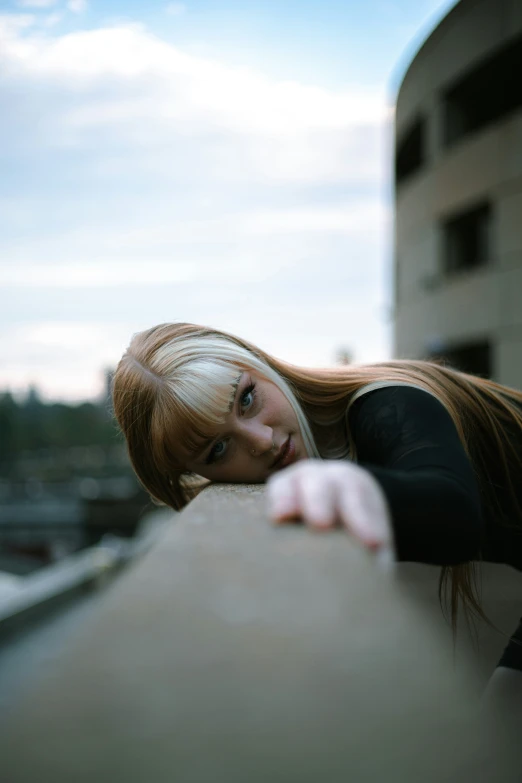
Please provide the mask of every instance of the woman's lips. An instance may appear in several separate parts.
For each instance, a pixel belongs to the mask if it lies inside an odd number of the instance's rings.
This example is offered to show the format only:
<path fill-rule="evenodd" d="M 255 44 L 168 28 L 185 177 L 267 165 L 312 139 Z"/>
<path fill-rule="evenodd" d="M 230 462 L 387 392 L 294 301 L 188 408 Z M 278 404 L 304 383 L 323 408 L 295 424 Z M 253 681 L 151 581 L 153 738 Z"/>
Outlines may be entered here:
<path fill-rule="evenodd" d="M 274 470 L 278 470 L 289 465 L 295 460 L 296 454 L 295 445 L 290 435 L 289 437 L 284 445 L 283 449 L 274 466 Z"/>

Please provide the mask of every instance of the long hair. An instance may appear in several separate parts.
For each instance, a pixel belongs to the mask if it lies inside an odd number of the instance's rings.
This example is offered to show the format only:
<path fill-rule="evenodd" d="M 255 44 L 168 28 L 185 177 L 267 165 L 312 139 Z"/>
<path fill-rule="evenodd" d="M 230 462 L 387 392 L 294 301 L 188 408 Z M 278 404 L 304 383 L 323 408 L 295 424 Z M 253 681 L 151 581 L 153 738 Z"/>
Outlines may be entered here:
<path fill-rule="evenodd" d="M 522 432 L 522 392 L 445 366 L 438 361 L 394 360 L 370 364 L 317 369 L 298 367 L 277 359 L 239 337 L 214 329 L 185 323 L 161 324 L 134 336 L 128 349 L 120 361 L 113 379 L 113 399 L 115 415 L 126 440 L 131 463 L 140 481 L 155 501 L 179 510 L 210 482 L 187 472 L 176 456 L 176 446 L 182 443 L 189 448 L 196 448 L 226 416 L 240 373 L 251 369 L 277 385 L 292 405 L 297 417 L 308 457 L 357 459 L 355 444 L 347 425 L 347 411 L 352 397 L 361 387 L 376 381 L 394 381 L 414 384 L 434 394 L 444 406 L 452 419 L 477 477 L 484 506 L 493 514 L 499 511 L 495 494 L 488 480 L 487 465 L 491 458 L 503 467 L 510 493 L 521 521 L 522 515 L 509 466 L 510 458 L 522 471 L 522 460 L 503 433 L 506 425 Z M 476 615 L 492 625 L 482 609 L 477 592 L 475 562 L 442 567 L 439 582 L 439 600 L 443 609 L 443 598 L 450 607 L 452 628 L 455 638 L 460 601 L 468 619 Z M 321 442 L 321 433 L 325 426 L 338 423 L 345 441 L 333 448 Z"/>

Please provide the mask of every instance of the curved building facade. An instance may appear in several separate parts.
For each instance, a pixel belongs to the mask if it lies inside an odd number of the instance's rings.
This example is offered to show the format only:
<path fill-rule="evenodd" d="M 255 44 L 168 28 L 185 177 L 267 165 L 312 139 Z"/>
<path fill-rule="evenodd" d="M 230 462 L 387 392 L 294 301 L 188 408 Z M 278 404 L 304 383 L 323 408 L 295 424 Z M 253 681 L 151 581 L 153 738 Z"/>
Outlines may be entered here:
<path fill-rule="evenodd" d="M 405 74 L 397 97 L 395 139 L 395 251 L 394 356 L 398 358 L 423 358 L 444 357 L 451 365 L 522 389 L 522 0 L 460 0 L 423 44 Z"/>

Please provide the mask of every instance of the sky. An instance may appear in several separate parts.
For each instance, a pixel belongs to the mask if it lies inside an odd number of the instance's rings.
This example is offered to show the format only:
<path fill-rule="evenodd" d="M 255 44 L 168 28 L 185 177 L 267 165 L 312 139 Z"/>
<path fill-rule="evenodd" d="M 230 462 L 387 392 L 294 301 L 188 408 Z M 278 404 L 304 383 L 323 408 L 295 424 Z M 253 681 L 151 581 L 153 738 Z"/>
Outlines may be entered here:
<path fill-rule="evenodd" d="M 115 366 L 135 332 L 166 321 L 184 321 L 221 328 L 248 339 L 279 358 L 306 366 L 332 365 L 343 348 L 359 363 L 392 358 L 392 255 L 393 209 L 391 187 L 394 101 L 403 73 L 419 45 L 455 2 L 447 0 L 189 0 L 180 3 L 155 0 L 0 0 L 0 388 L 21 395 L 34 384 L 44 399 L 74 401 L 95 398 L 104 392 L 104 370 Z"/>

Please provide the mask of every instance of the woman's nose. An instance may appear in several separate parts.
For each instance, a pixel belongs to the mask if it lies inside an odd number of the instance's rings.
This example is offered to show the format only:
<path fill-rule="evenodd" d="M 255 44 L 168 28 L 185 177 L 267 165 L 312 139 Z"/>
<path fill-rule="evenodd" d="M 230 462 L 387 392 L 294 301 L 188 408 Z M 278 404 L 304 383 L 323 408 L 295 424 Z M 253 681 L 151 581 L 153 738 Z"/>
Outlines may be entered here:
<path fill-rule="evenodd" d="M 274 445 L 274 437 L 272 428 L 265 425 L 259 425 L 261 426 L 249 427 L 245 432 L 247 447 L 251 453 L 262 454 L 273 449 Z"/>

